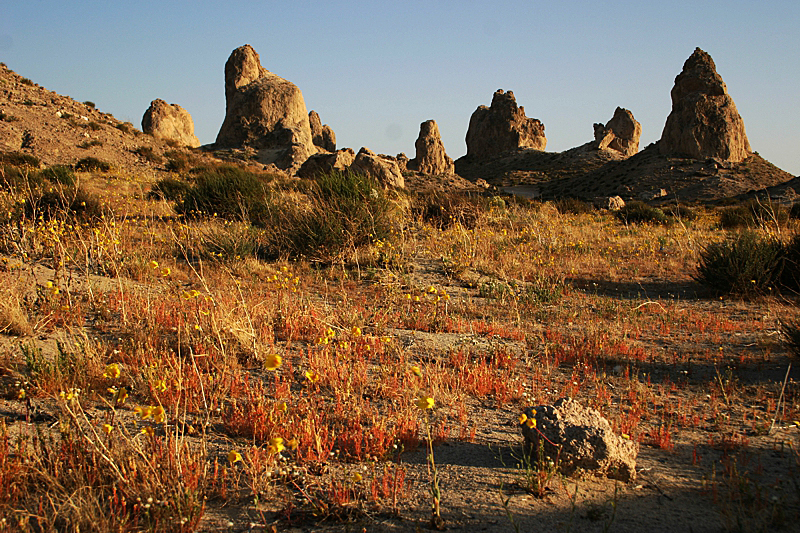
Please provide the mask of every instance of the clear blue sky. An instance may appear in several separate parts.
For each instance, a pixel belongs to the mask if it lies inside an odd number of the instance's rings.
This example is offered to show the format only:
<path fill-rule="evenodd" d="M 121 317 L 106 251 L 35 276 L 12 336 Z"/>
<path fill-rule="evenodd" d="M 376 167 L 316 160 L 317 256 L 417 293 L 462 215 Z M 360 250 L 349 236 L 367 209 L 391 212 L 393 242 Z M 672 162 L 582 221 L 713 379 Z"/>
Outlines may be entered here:
<path fill-rule="evenodd" d="M 489 104 L 495 89 L 512 90 L 528 115 L 544 121 L 549 151 L 563 151 L 592 139 L 592 123 L 608 121 L 617 105 L 631 110 L 643 126 L 642 147 L 659 139 L 670 108 L 669 91 L 685 60 L 697 45 L 711 54 L 743 118 L 752 147 L 777 166 L 800 175 L 800 29 L 800 0 L 773 1 L 581 2 L 502 1 L 323 2 L 97 1 L 68 2 L 7 0 L 0 11 L 0 61 L 43 86 L 82 101 L 93 100 L 100 109 L 140 126 L 142 114 L 155 97 L 179 104 L 192 114 L 201 143 L 213 142 L 224 117 L 224 64 L 232 49 L 249 42 L 260 55 L 264 67 L 301 87 L 308 109 L 316 109 L 337 134 L 337 145 L 412 156 L 421 121 L 436 119 L 448 153 L 455 159 L 466 152 L 464 139 L 471 113 L 481 104 Z"/>

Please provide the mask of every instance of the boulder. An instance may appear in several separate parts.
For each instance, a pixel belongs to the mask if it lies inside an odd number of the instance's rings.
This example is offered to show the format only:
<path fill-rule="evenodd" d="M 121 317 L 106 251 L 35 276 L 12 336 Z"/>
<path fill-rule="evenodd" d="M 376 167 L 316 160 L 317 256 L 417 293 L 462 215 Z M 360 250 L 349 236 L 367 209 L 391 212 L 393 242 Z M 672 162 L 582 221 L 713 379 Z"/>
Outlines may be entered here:
<path fill-rule="evenodd" d="M 354 162 L 349 168 L 356 172 L 360 172 L 376 180 L 385 188 L 391 187 L 404 188 L 405 186 L 404 178 L 396 160 L 391 157 L 383 155 L 377 155 L 363 146 L 356 156 Z"/>
<path fill-rule="evenodd" d="M 638 444 L 614 433 L 609 422 L 596 410 L 585 407 L 570 398 L 561 398 L 551 405 L 543 405 L 525 408 L 524 413 L 528 418 L 536 420 L 536 427 L 529 427 L 525 422 L 521 426 L 526 446 L 531 455 L 532 460 L 538 460 L 540 445 L 546 456 L 557 462 L 559 470 L 566 475 L 570 475 L 579 469 L 627 482 L 633 481 L 636 477 L 635 460 L 638 453 Z"/>
<path fill-rule="evenodd" d="M 595 141 L 597 149 L 607 149 L 617 151 L 628 157 L 634 155 L 638 152 L 639 141 L 641 136 L 641 125 L 633 116 L 629 110 L 617 107 L 612 118 L 608 123 L 604 125 L 600 123 L 594 124 L 594 131 Z"/>
<path fill-rule="evenodd" d="M 544 150 L 546 146 L 546 139 L 542 122 L 536 119 L 525 117 L 524 107 L 518 106 L 512 91 L 505 92 L 501 88 L 494 93 L 490 107 L 479 106 L 471 116 L 466 139 L 468 157 L 483 158 L 493 156 L 500 153 L 525 148 Z"/>
<path fill-rule="evenodd" d="M 312 178 L 320 174 L 324 174 L 333 171 L 345 171 L 354 161 L 356 156 L 353 150 L 349 148 L 345 148 L 331 153 L 323 152 L 311 156 L 304 162 L 297 172 L 297 177 L 308 178 Z"/>
<path fill-rule="evenodd" d="M 157 99 L 152 101 L 149 107 L 144 113 L 141 123 L 143 132 L 159 138 L 175 141 L 183 145 L 195 148 L 200 146 L 200 142 L 194 134 L 194 125 L 190 114 L 178 104 L 169 104 L 163 100 Z"/>
<path fill-rule="evenodd" d="M 333 131 L 327 124 L 323 125 L 318 113 L 313 110 L 309 112 L 309 120 L 312 136 L 312 141 L 314 145 L 328 152 L 336 152 L 336 141 L 335 134 Z"/>
<path fill-rule="evenodd" d="M 745 131 L 744 123 L 721 77 L 717 72 L 714 62 L 709 54 L 697 48 L 684 64 L 682 72 L 675 78 L 675 83 L 671 92 L 672 108 L 665 125 L 659 145 L 661 154 L 698 159 L 714 157 L 724 161 L 739 162 L 750 156 L 751 150 Z"/>
<path fill-rule="evenodd" d="M 308 114 L 301 91 L 296 85 L 268 71 L 261 66 L 259 56 L 249 44 L 233 50 L 225 66 L 226 115 L 215 142 L 217 148 L 253 148 L 259 152 L 258 160 L 265 164 L 273 163 L 282 169 L 296 170 L 309 156 L 318 152 L 313 143 Z"/>
<path fill-rule="evenodd" d="M 408 161 L 407 168 L 422 174 L 433 175 L 445 175 L 454 173 L 454 161 L 446 154 L 437 123 L 433 120 L 429 120 L 421 123 L 419 136 L 415 143 L 416 153 L 416 157 Z"/>
<path fill-rule="evenodd" d="M 625 207 L 625 203 L 623 199 L 619 196 L 603 196 L 601 197 L 595 197 L 593 200 L 593 204 L 595 208 L 599 209 L 603 209 L 612 211 L 616 211 Z"/>

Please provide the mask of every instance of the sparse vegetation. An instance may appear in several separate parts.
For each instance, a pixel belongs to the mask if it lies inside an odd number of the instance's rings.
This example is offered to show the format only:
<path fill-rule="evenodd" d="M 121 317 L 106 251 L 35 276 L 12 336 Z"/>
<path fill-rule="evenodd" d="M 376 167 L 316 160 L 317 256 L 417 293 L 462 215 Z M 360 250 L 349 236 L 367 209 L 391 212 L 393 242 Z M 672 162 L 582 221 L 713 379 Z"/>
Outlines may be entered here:
<path fill-rule="evenodd" d="M 651 224 L 666 224 L 670 221 L 663 210 L 659 208 L 653 207 L 641 201 L 632 201 L 627 203 L 624 207 L 615 212 L 615 216 L 622 222 L 626 224 L 648 223 Z"/>
<path fill-rule="evenodd" d="M 741 205 L 731 206 L 723 209 L 720 213 L 720 226 L 726 229 L 749 228 L 762 227 L 773 228 L 785 226 L 789 218 L 789 211 L 781 205 L 773 203 L 767 200 L 762 200 L 755 198 Z"/>
<path fill-rule="evenodd" d="M 75 170 L 87 172 L 107 172 L 111 169 L 111 165 L 107 162 L 94 157 L 86 157 L 79 160 L 75 165 Z"/>
<path fill-rule="evenodd" d="M 86 141 L 80 144 L 78 148 L 86 149 L 97 146 L 102 146 L 103 142 L 99 140 L 95 139 L 91 139 L 93 140 Z"/>

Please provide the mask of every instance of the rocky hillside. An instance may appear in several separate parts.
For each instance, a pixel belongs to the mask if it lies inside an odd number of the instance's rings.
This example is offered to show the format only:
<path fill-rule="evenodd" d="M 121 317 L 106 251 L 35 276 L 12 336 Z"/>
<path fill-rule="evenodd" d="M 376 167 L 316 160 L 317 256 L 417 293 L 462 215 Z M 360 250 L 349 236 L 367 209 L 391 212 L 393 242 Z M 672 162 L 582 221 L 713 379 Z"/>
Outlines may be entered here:
<path fill-rule="evenodd" d="M 0 150 L 26 153 L 34 155 L 47 165 L 60 164 L 70 165 L 85 157 L 94 157 L 110 163 L 114 169 L 125 169 L 130 172 L 156 175 L 164 172 L 165 152 L 176 149 L 165 141 L 144 134 L 129 123 L 120 121 L 108 113 L 100 111 L 90 102 L 81 103 L 40 86 L 1 65 L 0 73 Z"/>

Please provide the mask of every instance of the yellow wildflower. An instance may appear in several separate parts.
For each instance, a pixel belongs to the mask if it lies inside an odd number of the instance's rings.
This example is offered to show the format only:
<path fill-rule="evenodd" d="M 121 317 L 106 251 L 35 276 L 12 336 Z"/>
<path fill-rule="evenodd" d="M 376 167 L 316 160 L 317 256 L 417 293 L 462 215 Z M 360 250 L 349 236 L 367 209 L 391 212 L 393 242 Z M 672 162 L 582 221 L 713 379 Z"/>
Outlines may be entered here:
<path fill-rule="evenodd" d="M 305 376 L 310 382 L 315 383 L 319 381 L 320 379 L 320 375 L 312 370 L 308 370 L 305 372 Z"/>
<path fill-rule="evenodd" d="M 152 259 L 149 263 L 150 269 L 151 267 L 154 271 L 155 270 L 159 268 L 159 264 L 157 261 L 153 260 Z"/>
<path fill-rule="evenodd" d="M 171 273 L 171 271 L 170 267 L 164 267 L 161 271 L 161 275 L 164 277 L 168 277 Z"/>
<path fill-rule="evenodd" d="M 113 426 L 107 423 L 102 425 L 102 431 L 106 434 L 108 435 L 109 434 L 113 431 Z"/>
<path fill-rule="evenodd" d="M 166 416 L 164 408 L 161 406 L 153 406 L 151 411 L 152 415 L 154 421 L 160 424 L 165 422 Z"/>
<path fill-rule="evenodd" d="M 281 365 L 282 361 L 282 356 L 275 354 L 271 354 L 267 356 L 265 362 L 265 366 L 266 370 L 273 371 L 277 369 Z"/>
<path fill-rule="evenodd" d="M 536 427 L 537 425 L 536 419 L 534 418 L 528 418 L 526 422 L 527 427 L 532 428 Z"/>
<path fill-rule="evenodd" d="M 527 416 L 525 413 L 521 413 L 519 416 L 518 420 L 520 425 L 525 424 L 525 423 L 527 420 Z"/>
<path fill-rule="evenodd" d="M 362 481 L 363 477 L 360 473 L 356 472 L 355 472 L 352 477 L 352 481 L 355 483 Z"/>
<path fill-rule="evenodd" d="M 422 371 L 419 366 L 412 366 L 410 370 L 411 370 L 412 373 L 418 377 L 422 377 Z"/>
<path fill-rule="evenodd" d="M 417 400 L 416 404 L 419 409 L 432 409 L 434 405 L 434 401 L 433 397 L 427 396 L 420 396 Z"/>
<path fill-rule="evenodd" d="M 279 402 L 276 407 L 277 410 L 284 413 L 288 411 L 288 406 L 286 402 Z"/>
<path fill-rule="evenodd" d="M 287 443 L 287 444 L 291 450 L 296 450 L 299 445 L 299 441 L 295 438 L 291 438 Z"/>
<path fill-rule="evenodd" d="M 357 337 L 360 336 L 361 336 L 362 332 L 360 328 L 361 327 L 353 326 L 351 330 L 352 335 Z"/>
<path fill-rule="evenodd" d="M 167 388 L 166 382 L 165 378 L 160 380 L 156 380 L 156 381 L 153 386 L 155 390 L 162 393 L 166 392 Z"/>
<path fill-rule="evenodd" d="M 283 438 L 279 437 L 275 437 L 270 440 L 268 448 L 268 452 L 272 454 L 278 454 L 285 449 Z"/>
<path fill-rule="evenodd" d="M 242 456 L 239 452 L 235 450 L 231 450 L 228 454 L 227 458 L 232 465 L 243 460 Z"/>

